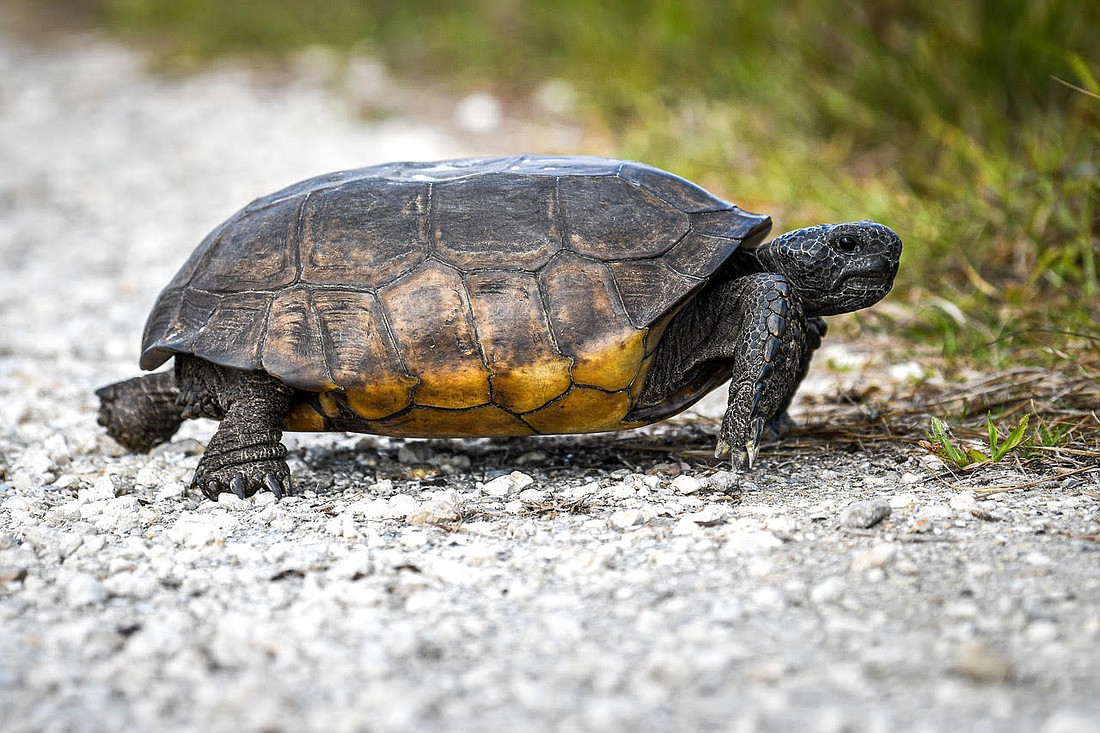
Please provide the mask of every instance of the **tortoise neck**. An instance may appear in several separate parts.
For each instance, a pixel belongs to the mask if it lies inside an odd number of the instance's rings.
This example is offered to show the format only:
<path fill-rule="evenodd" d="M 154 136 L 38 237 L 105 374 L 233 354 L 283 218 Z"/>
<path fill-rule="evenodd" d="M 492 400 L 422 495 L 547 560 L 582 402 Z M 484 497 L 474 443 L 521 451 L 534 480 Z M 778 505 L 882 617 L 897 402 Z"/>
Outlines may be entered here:
<path fill-rule="evenodd" d="M 723 265 L 723 269 L 730 273 L 736 273 L 737 276 L 756 273 L 765 271 L 767 269 L 758 256 L 758 252 L 768 245 L 763 245 L 759 247 L 750 249 L 742 248 L 735 251 Z"/>

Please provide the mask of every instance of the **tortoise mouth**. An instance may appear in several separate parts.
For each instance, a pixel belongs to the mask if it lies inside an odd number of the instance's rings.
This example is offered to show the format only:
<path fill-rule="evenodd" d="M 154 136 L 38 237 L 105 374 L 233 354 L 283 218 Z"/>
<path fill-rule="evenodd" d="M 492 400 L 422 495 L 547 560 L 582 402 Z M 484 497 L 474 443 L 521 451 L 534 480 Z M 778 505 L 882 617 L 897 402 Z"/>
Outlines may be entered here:
<path fill-rule="evenodd" d="M 862 292 L 873 292 L 883 290 L 885 284 L 880 274 L 873 274 L 855 273 L 844 278 L 841 283 L 844 288 Z"/>

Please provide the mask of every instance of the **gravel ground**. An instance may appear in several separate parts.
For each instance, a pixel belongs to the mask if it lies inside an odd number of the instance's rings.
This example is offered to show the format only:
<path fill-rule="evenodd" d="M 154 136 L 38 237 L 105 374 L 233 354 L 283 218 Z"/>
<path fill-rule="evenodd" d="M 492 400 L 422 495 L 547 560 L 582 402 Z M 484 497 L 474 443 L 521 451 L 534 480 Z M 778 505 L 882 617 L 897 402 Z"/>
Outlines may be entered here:
<path fill-rule="evenodd" d="M 780 730 L 981 730 L 1100 731 L 1100 508 L 1095 481 L 1072 480 L 989 495 L 947 488 L 914 445 L 766 449 L 759 471 L 738 477 L 704 460 L 722 399 L 709 399 L 695 414 L 631 434 L 497 441 L 410 441 L 339 435 L 287 437 L 301 495 L 276 503 L 271 495 L 208 502 L 184 490 L 213 425 L 194 422 L 150 456 L 127 456 L 95 426 L 94 387 L 134 374 L 141 325 L 155 295 L 206 231 L 250 198 L 315 173 L 394 159 L 439 157 L 469 152 L 449 121 L 357 120 L 348 96 L 307 75 L 275 85 L 230 67 L 186 78 L 153 78 L 134 53 L 88 38 L 41 48 L 0 35 L 0 451 L 0 731 Z M 818 370 L 809 387 L 825 395 L 853 374 Z M 384 84 L 368 64 L 365 79 L 358 91 L 384 95 Z M 1025 481 L 1018 468 L 987 474 L 991 483 Z M 837 358 L 863 359 L 852 347 L 832 347 Z M 886 379 L 885 366 L 863 378 Z"/>

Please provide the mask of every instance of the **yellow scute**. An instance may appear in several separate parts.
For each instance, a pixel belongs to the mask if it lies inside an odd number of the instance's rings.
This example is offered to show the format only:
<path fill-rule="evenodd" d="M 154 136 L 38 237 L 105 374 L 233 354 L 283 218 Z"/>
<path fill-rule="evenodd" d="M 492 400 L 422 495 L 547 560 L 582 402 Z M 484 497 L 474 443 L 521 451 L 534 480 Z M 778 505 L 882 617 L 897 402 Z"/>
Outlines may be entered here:
<path fill-rule="evenodd" d="M 411 389 L 416 383 L 416 379 L 402 378 L 395 382 L 363 385 L 346 390 L 345 397 L 349 406 L 355 414 L 365 420 L 374 420 L 386 417 L 402 410 L 411 403 Z"/>
<path fill-rule="evenodd" d="M 617 429 L 625 427 L 622 422 L 631 405 L 629 394 L 624 391 L 611 393 L 592 388 L 574 387 L 566 395 L 543 408 L 523 415 L 524 420 L 541 434 L 552 434 L 594 432 Z"/>
<path fill-rule="evenodd" d="M 565 392 L 571 385 L 568 360 L 549 360 L 513 368 L 494 375 L 492 379 L 493 395 L 494 402 L 513 412 L 522 413 L 539 408 Z"/>
<path fill-rule="evenodd" d="M 452 409 L 468 408 L 490 403 L 489 373 L 485 370 L 480 361 L 460 364 L 449 367 L 437 367 L 435 372 L 421 371 L 421 381 L 416 390 L 415 399 L 416 405 Z"/>
<path fill-rule="evenodd" d="M 645 330 L 640 330 L 604 345 L 600 348 L 577 354 L 575 363 L 572 370 L 573 379 L 576 384 L 593 386 L 609 391 L 616 391 L 626 388 L 633 382 L 639 371 L 644 354 Z"/>

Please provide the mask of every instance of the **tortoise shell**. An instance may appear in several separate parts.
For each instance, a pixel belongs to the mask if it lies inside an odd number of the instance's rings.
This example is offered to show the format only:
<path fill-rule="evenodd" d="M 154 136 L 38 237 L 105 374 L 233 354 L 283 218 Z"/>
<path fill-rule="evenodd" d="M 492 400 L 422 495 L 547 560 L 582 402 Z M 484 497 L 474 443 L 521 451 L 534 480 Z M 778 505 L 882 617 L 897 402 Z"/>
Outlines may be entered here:
<path fill-rule="evenodd" d="M 383 165 L 318 176 L 253 201 L 208 235 L 157 300 L 145 327 L 141 367 L 152 370 L 177 353 L 188 353 L 226 367 L 267 372 L 300 391 L 301 398 L 284 421 L 287 430 L 343 430 L 400 436 L 451 437 L 591 432 L 633 427 L 678 413 L 715 386 L 713 378 L 640 413 L 631 413 L 665 325 L 740 246 L 755 246 L 770 230 L 770 218 L 746 212 L 675 175 L 642 164 L 601 158 L 522 156 Z"/>

